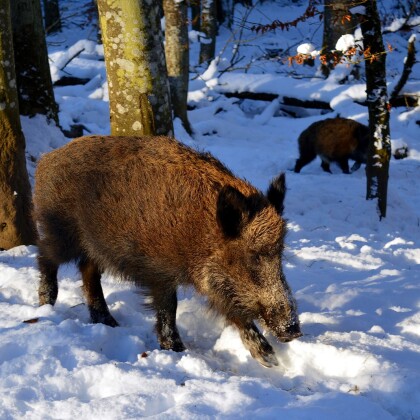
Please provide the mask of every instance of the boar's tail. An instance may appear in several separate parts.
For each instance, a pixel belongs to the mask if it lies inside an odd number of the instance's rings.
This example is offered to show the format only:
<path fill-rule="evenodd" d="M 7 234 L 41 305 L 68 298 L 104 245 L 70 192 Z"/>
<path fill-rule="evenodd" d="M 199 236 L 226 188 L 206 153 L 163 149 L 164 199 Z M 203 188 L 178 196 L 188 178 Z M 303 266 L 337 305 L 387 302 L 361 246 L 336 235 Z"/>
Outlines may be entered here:
<path fill-rule="evenodd" d="M 285 174 L 281 173 L 278 177 L 273 180 L 270 185 L 267 192 L 267 197 L 270 202 L 276 209 L 279 215 L 282 215 L 284 210 L 284 202 L 286 191 Z"/>

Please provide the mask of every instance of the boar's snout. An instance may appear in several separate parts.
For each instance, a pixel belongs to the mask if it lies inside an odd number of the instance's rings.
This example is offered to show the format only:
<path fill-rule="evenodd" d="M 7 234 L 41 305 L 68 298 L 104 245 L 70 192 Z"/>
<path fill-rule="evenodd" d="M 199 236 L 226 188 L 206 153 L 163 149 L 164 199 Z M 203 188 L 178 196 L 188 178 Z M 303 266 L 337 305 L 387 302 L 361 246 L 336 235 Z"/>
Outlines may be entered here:
<path fill-rule="evenodd" d="M 281 310 L 269 310 L 265 309 L 261 310 L 261 318 L 259 318 L 279 341 L 285 343 L 293 340 L 302 336 L 299 320 L 297 314 L 295 301 L 290 297 L 289 301 L 292 305 L 290 312 L 284 311 L 284 306 L 280 306 Z"/>
<path fill-rule="evenodd" d="M 300 329 L 300 324 L 299 326 L 298 322 L 287 327 L 285 331 L 278 337 L 279 341 L 286 343 L 291 341 L 302 336 L 303 335 Z"/>

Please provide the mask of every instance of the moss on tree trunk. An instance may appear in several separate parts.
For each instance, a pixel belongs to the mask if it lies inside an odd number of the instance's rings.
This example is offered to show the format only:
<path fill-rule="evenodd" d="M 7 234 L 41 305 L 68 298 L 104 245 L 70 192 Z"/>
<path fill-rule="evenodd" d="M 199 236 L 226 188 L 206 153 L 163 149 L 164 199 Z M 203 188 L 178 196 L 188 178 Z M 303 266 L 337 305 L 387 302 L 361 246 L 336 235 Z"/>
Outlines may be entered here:
<path fill-rule="evenodd" d="M 13 52 L 9 0 L 0 0 L 0 248 L 7 249 L 24 244 L 33 244 L 35 240 L 35 233 L 32 222 L 31 213 L 31 193 L 25 158 L 25 142 L 20 123 Z"/>
<path fill-rule="evenodd" d="M 107 73 L 110 104 L 111 132 L 114 135 L 127 135 L 158 134 L 173 135 L 173 131 L 169 88 L 158 11 L 158 3 L 148 0 L 98 0 L 99 14 L 103 40 Z"/>

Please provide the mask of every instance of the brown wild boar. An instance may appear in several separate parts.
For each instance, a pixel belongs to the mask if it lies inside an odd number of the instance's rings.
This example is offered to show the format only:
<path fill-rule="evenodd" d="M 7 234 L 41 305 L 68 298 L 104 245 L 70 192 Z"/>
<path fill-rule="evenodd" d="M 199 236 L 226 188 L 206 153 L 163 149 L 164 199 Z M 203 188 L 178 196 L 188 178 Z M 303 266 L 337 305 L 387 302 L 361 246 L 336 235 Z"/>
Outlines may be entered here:
<path fill-rule="evenodd" d="M 286 187 L 284 173 L 274 180 L 265 195 L 248 183 L 236 177 L 221 163 L 209 154 L 201 154 L 167 137 L 132 137 L 92 136 L 80 138 L 42 157 L 37 168 L 34 196 L 34 215 L 39 235 L 39 254 L 38 259 L 40 274 L 39 296 L 40 304 L 54 304 L 58 294 L 57 273 L 59 264 L 76 261 L 81 272 L 85 294 L 92 321 L 112 326 L 118 325 L 108 310 L 100 282 L 101 272 L 107 270 L 139 285 L 152 297 L 152 306 L 156 313 L 156 330 L 161 349 L 185 350 L 176 325 L 177 285 L 193 285 L 198 292 L 207 297 L 210 307 L 226 318 L 227 322 L 237 327 L 243 342 L 253 357 L 266 367 L 278 364 L 271 346 L 255 325 L 254 320 L 260 321 L 283 343 L 301 336 L 296 304 L 282 270 L 282 255 L 286 224 L 281 216 Z"/>
<path fill-rule="evenodd" d="M 349 168 L 348 159 L 354 160 L 355 162 L 351 169 L 352 172 L 360 168 L 361 163 L 366 163 L 369 140 L 369 127 L 352 120 L 338 117 L 315 122 L 302 132 L 298 139 L 300 156 L 295 165 L 294 171 L 298 173 L 306 165 L 314 160 L 318 154 L 322 161 L 321 166 L 324 171 L 331 173 L 330 166 L 330 162 L 336 162 L 345 174 L 350 174 Z"/>

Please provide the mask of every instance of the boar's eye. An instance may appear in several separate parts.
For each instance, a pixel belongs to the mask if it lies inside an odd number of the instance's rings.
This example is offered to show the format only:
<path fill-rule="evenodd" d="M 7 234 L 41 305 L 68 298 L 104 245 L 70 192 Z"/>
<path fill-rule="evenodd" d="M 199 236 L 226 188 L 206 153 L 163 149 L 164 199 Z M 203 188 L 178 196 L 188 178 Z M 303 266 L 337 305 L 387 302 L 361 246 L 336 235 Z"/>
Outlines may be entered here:
<path fill-rule="evenodd" d="M 275 258 L 279 257 L 281 250 L 280 246 L 276 244 L 277 245 L 265 247 L 254 252 L 253 254 L 255 259 L 259 261 L 272 259 Z"/>
<path fill-rule="evenodd" d="M 264 253 L 255 253 L 253 254 L 252 255 L 252 261 L 254 264 L 259 265 L 265 262 L 269 262 L 271 260 L 275 257 L 275 255 Z"/>

